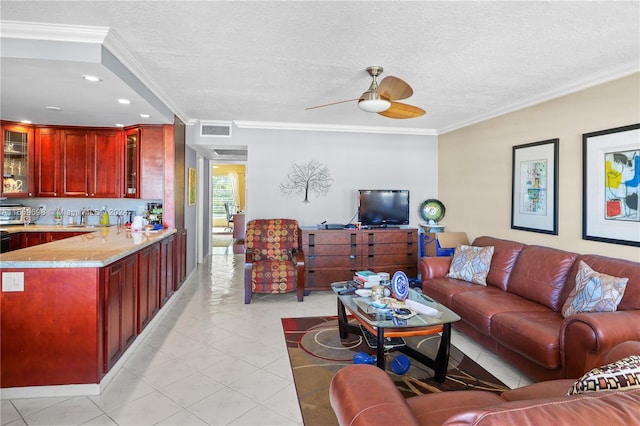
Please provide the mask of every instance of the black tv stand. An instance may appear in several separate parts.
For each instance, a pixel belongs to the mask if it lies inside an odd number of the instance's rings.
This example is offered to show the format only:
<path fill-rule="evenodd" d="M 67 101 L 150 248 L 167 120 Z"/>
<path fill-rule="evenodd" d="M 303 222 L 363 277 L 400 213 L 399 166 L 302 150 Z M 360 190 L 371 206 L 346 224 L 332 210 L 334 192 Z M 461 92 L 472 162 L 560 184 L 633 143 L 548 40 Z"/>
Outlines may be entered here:
<path fill-rule="evenodd" d="M 399 225 L 392 225 L 383 224 L 379 225 L 369 225 L 368 228 L 371 229 L 399 229 L 402 227 Z"/>

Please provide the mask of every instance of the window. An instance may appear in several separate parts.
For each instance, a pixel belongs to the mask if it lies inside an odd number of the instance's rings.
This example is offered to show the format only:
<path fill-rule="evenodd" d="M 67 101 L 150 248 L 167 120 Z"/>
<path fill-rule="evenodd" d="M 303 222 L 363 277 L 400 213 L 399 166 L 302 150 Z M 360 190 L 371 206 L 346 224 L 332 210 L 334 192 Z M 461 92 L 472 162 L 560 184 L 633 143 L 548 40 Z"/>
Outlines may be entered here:
<path fill-rule="evenodd" d="M 226 203 L 230 203 L 230 207 L 235 206 L 232 181 L 231 177 L 228 175 L 213 175 L 212 180 L 213 202 L 212 211 L 213 219 L 221 219 L 226 220 L 226 213 L 224 205 Z M 232 207 L 231 213 L 235 213 L 235 208 Z"/>

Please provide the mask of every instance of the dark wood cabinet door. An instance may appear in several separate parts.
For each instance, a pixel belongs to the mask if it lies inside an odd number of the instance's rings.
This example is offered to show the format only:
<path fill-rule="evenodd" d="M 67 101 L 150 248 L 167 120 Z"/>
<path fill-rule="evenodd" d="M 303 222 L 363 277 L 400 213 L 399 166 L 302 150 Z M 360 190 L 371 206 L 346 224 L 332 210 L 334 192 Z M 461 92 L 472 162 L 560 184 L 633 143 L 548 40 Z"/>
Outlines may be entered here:
<path fill-rule="evenodd" d="M 163 239 L 160 243 L 160 281 L 159 286 L 160 290 L 159 299 L 159 306 L 162 307 L 173 293 L 174 267 L 174 248 L 175 236 L 173 235 Z"/>
<path fill-rule="evenodd" d="M 178 290 L 186 278 L 186 266 L 187 234 L 187 229 L 182 229 L 177 231 L 175 239 L 175 251 L 174 255 L 175 259 L 174 272 L 174 291 Z"/>
<path fill-rule="evenodd" d="M 158 268 L 160 249 L 160 244 L 156 243 L 144 249 L 139 252 L 139 266 L 138 271 L 139 275 L 138 286 L 138 316 L 137 321 L 139 334 L 144 329 L 159 310 L 159 272 Z"/>
<path fill-rule="evenodd" d="M 103 276 L 105 293 L 104 297 L 105 303 L 104 321 L 105 327 L 104 334 L 105 372 L 111 368 L 137 336 L 137 255 L 133 254 L 103 269 Z"/>
<path fill-rule="evenodd" d="M 138 290 L 138 264 L 136 255 L 131 255 L 123 260 L 124 268 L 123 279 L 121 289 L 122 294 L 121 298 L 122 302 L 122 343 L 125 350 L 132 344 L 137 335 L 137 312 L 138 306 L 137 302 Z"/>
<path fill-rule="evenodd" d="M 21 248 L 25 248 L 35 246 L 42 244 L 46 242 L 46 232 L 24 232 L 20 234 L 22 235 L 22 239 Z"/>
<path fill-rule="evenodd" d="M 89 197 L 104 198 L 118 198 L 122 196 L 122 164 L 123 158 L 122 135 L 121 131 L 100 130 L 90 133 L 89 140 L 91 157 L 88 165 L 89 181 Z"/>
<path fill-rule="evenodd" d="M 89 138 L 89 132 L 86 130 L 64 129 L 60 131 L 60 143 L 61 187 L 62 196 L 69 197 L 89 197 L 89 187 L 91 156 Z"/>
<path fill-rule="evenodd" d="M 36 185 L 35 192 L 37 197 L 55 197 L 59 196 L 59 189 L 58 185 L 60 169 L 59 168 L 59 136 L 56 128 L 37 128 L 35 134 L 35 179 Z"/>
<path fill-rule="evenodd" d="M 104 372 L 111 370 L 110 369 L 124 352 L 121 325 L 122 304 L 121 299 L 121 285 L 124 274 L 124 266 L 123 262 L 118 262 L 104 269 L 105 309 L 105 330 L 104 334 L 105 366 Z"/>

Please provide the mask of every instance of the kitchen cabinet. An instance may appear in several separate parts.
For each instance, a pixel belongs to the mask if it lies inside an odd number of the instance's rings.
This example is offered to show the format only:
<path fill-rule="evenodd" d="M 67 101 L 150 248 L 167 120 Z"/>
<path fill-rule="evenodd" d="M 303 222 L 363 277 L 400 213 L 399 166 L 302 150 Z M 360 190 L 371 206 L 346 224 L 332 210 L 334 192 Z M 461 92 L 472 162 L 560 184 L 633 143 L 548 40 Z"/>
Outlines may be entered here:
<path fill-rule="evenodd" d="M 185 280 L 186 278 L 186 263 L 187 241 L 187 229 L 181 229 L 176 232 L 175 243 L 175 247 L 174 284 L 173 288 L 176 292 Z"/>
<path fill-rule="evenodd" d="M 74 197 L 117 198 L 121 197 L 122 177 L 122 144 L 123 136 L 121 131 L 116 129 L 100 129 L 84 128 L 38 127 L 35 132 L 35 156 L 36 196 L 45 197 Z"/>
<path fill-rule="evenodd" d="M 21 248 L 25 248 L 39 245 L 47 242 L 46 237 L 46 232 L 25 232 L 20 234 L 22 235 L 21 239 Z"/>
<path fill-rule="evenodd" d="M 35 195 L 34 170 L 34 131 L 31 127 L 2 122 L 3 145 L 0 148 L 1 155 L 3 162 L 2 168 L 3 174 L 3 185 L 0 190 L 2 197 L 31 197 Z"/>
<path fill-rule="evenodd" d="M 376 272 L 388 272 L 392 276 L 397 271 L 403 271 L 411 278 L 417 276 L 418 256 L 418 230 L 410 228 L 398 229 L 332 230 L 302 229 L 302 247 L 305 257 L 305 290 L 329 290 L 332 282 L 350 280 L 357 270 L 370 270 Z"/>
<path fill-rule="evenodd" d="M 160 273 L 159 284 L 159 306 L 162 307 L 171 296 L 174 290 L 174 267 L 175 235 L 172 235 L 160 241 L 160 265 L 159 269 Z"/>
<path fill-rule="evenodd" d="M 123 197 L 147 199 L 164 199 L 164 150 L 165 138 L 163 125 L 144 125 L 125 129 L 125 160 L 124 177 L 125 187 Z"/>
<path fill-rule="evenodd" d="M 159 244 L 154 244 L 141 250 L 138 254 L 138 272 L 139 276 L 138 285 L 138 316 L 137 321 L 138 333 L 141 333 L 151 320 L 155 316 L 159 309 L 159 271 L 158 269 L 160 257 L 160 248 Z"/>
<path fill-rule="evenodd" d="M 71 197 L 119 198 L 121 194 L 121 172 L 122 147 L 118 130 L 62 129 L 60 133 L 60 154 L 61 184 L 62 196 Z"/>
<path fill-rule="evenodd" d="M 138 288 L 137 284 L 138 276 L 138 259 L 137 254 L 133 254 L 102 269 L 105 293 L 104 296 L 105 303 L 104 318 L 105 323 L 104 338 L 104 374 L 110 369 L 135 339 L 137 335 L 137 300 Z"/>
<path fill-rule="evenodd" d="M 36 128 L 35 133 L 35 174 L 36 186 L 35 191 L 37 197 L 57 197 L 59 190 L 59 176 L 60 172 L 59 149 L 59 136 L 58 131 L 54 128 Z"/>

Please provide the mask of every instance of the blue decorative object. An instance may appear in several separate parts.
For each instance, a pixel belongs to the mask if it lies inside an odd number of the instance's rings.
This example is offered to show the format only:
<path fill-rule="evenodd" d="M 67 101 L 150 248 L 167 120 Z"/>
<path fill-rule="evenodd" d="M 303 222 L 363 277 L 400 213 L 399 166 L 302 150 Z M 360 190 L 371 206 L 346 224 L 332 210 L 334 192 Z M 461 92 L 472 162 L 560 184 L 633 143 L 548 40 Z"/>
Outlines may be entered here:
<path fill-rule="evenodd" d="M 400 354 L 394 358 L 391 364 L 391 370 L 395 373 L 399 375 L 403 375 L 409 370 L 410 366 L 410 360 L 405 354 Z"/>
<path fill-rule="evenodd" d="M 376 358 L 374 355 L 370 355 L 364 352 L 356 352 L 356 353 L 353 360 L 354 364 L 376 364 Z"/>
<path fill-rule="evenodd" d="M 393 295 L 396 299 L 401 301 L 405 300 L 408 295 L 409 291 L 409 281 L 405 273 L 401 271 L 397 271 L 393 276 L 391 283 L 391 288 Z"/>

